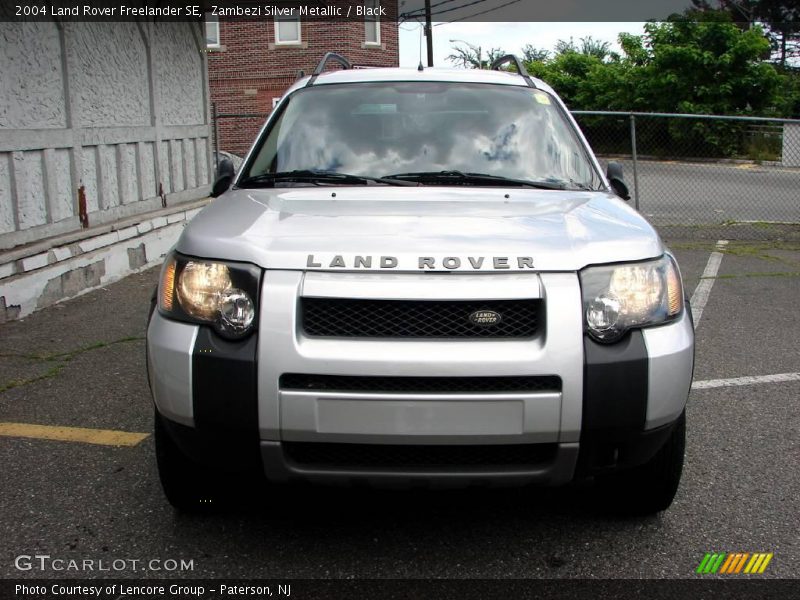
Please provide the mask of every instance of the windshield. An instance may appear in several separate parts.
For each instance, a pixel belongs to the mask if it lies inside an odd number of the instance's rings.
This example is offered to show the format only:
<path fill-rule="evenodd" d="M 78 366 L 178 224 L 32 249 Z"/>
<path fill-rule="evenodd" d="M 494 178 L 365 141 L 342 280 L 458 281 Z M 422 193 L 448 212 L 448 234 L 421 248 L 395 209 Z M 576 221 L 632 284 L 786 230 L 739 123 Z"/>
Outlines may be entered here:
<path fill-rule="evenodd" d="M 540 183 L 535 186 L 553 189 L 597 189 L 601 184 L 584 149 L 557 103 L 545 92 L 525 87 L 464 83 L 416 82 L 382 82 L 315 86 L 297 91 L 283 104 L 281 113 L 261 142 L 238 182 L 240 186 L 301 184 L 315 181 L 327 184 L 352 184 L 360 177 L 362 183 L 414 182 L 419 185 L 447 184 L 494 185 Z M 349 176 L 333 178 L 332 174 Z"/>

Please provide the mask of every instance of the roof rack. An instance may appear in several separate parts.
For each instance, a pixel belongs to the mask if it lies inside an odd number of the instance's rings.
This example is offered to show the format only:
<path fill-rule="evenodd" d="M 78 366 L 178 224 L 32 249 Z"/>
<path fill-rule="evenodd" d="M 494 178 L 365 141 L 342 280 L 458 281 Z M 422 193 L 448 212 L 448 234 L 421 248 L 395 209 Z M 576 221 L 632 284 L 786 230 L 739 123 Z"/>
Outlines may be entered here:
<path fill-rule="evenodd" d="M 536 89 L 536 86 L 530 76 L 526 69 L 518 57 L 512 54 L 507 54 L 495 60 L 491 65 L 491 70 L 499 70 L 502 65 L 513 62 L 520 76 L 522 76 L 529 87 Z"/>
<path fill-rule="evenodd" d="M 318 76 L 322 73 L 327 65 L 328 61 L 332 60 L 339 63 L 346 70 L 352 69 L 353 67 L 349 60 L 339 54 L 332 52 L 328 52 L 323 57 L 314 70 L 311 77 L 305 87 L 313 85 Z"/>

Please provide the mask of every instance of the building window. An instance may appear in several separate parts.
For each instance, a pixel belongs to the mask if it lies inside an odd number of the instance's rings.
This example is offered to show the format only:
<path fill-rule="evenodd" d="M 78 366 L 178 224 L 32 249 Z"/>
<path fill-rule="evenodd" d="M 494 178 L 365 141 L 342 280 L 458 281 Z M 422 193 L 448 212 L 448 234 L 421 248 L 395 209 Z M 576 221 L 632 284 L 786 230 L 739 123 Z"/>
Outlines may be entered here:
<path fill-rule="evenodd" d="M 301 43 L 301 27 L 299 17 L 275 17 L 275 44 L 297 44 Z"/>
<path fill-rule="evenodd" d="M 365 0 L 364 4 L 365 8 L 374 10 L 374 16 L 367 14 L 365 17 L 365 45 L 380 45 L 380 20 L 378 16 L 380 4 L 379 0 Z"/>
<path fill-rule="evenodd" d="M 209 48 L 220 48 L 220 31 L 219 18 L 210 13 L 206 13 L 205 18 L 205 25 L 206 47 Z"/>

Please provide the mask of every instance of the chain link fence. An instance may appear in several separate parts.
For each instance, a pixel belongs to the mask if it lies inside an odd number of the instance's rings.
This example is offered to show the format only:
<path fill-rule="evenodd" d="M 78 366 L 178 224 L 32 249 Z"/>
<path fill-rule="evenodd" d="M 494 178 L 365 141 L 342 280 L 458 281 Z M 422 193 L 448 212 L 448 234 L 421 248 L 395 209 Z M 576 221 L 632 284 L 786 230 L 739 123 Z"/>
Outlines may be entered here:
<path fill-rule="evenodd" d="M 602 164 L 615 160 L 622 164 L 631 193 L 631 203 L 651 221 L 665 238 L 800 240 L 800 120 L 652 113 L 630 113 L 574 111 L 574 115 Z"/>
<path fill-rule="evenodd" d="M 652 113 L 573 111 L 575 117 L 604 168 L 612 160 L 622 164 L 631 194 L 631 203 L 654 224 L 665 239 L 727 239 L 800 241 L 800 120 Z M 218 113 L 213 107 L 213 147 L 240 157 L 245 155 L 269 115 L 256 113 Z M 224 155 L 215 152 L 215 160 Z"/>

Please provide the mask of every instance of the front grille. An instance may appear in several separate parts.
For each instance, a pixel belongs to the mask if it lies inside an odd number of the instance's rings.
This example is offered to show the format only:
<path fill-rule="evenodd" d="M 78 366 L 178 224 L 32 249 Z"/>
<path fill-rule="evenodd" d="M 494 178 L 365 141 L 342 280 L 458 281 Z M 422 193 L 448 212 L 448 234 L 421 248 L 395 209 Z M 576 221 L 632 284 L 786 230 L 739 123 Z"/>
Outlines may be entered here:
<path fill-rule="evenodd" d="M 400 338 L 531 338 L 540 330 L 543 304 L 541 300 L 436 301 L 418 300 L 383 300 L 328 298 L 301 298 L 302 327 L 306 335 L 319 337 Z M 492 311 L 501 315 L 500 321 L 493 325 L 479 325 L 472 322 L 469 316 L 478 311 Z"/>
<path fill-rule="evenodd" d="M 279 381 L 280 389 L 287 390 L 385 393 L 492 393 L 561 391 L 561 379 L 556 376 L 515 376 L 493 377 L 405 377 L 383 376 L 350 376 L 303 374 L 283 374 Z"/>
<path fill-rule="evenodd" d="M 406 469 L 410 468 L 423 470 L 441 468 L 475 470 L 496 467 L 507 468 L 528 468 L 550 462 L 554 459 L 558 444 L 471 445 L 393 445 L 342 443 L 284 442 L 283 447 L 286 458 L 298 465 L 312 467 L 331 468 Z"/>

